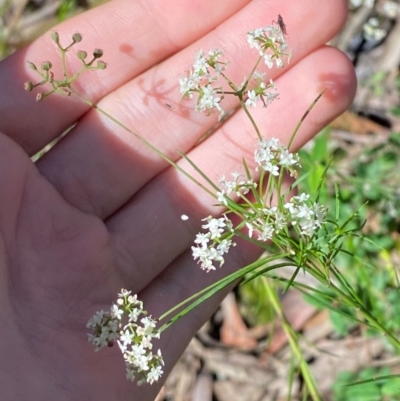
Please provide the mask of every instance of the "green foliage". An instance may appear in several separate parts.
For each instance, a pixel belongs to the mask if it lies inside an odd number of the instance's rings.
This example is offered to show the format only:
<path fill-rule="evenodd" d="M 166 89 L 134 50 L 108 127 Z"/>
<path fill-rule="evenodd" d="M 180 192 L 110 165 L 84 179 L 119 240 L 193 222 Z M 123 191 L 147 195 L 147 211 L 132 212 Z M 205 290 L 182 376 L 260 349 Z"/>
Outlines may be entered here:
<path fill-rule="evenodd" d="M 358 373 L 344 371 L 339 373 L 337 379 L 333 385 L 334 401 L 400 401 L 400 378 L 395 376 L 391 377 L 389 368 L 385 367 L 381 369 L 367 368 Z"/>
<path fill-rule="evenodd" d="M 7 40 L 6 27 L 2 24 L 0 24 L 0 60 L 4 59 L 8 54 L 9 52 L 9 48 Z M 10 6 L 10 0 L 4 0 L 0 5 L 0 22 L 3 18 L 3 17 L 7 11 Z"/>
<path fill-rule="evenodd" d="M 398 105 L 396 106 L 390 110 L 393 115 L 397 117 L 400 117 L 400 106 Z M 398 94 L 400 95 L 400 75 L 396 80 L 396 85 Z"/>
<path fill-rule="evenodd" d="M 392 255 L 400 250 L 400 239 L 398 233 L 400 225 L 400 194 L 397 183 L 400 182 L 400 134 L 391 134 L 386 142 L 365 148 L 354 157 L 349 157 L 348 153 L 339 146 L 332 148 L 328 128 L 316 138 L 311 147 L 300 152 L 302 166 L 307 173 L 299 185 L 299 192 L 303 191 L 312 194 L 318 194 L 318 201 L 328 207 L 328 218 L 339 225 L 332 224 L 330 235 L 333 241 L 335 233 L 349 231 L 350 235 L 342 236 L 341 243 L 336 245 L 341 251 L 335 254 L 334 262 L 337 269 L 335 279 L 340 291 L 335 290 L 329 285 L 324 285 L 317 289 L 302 286 L 294 281 L 292 285 L 304 293 L 307 301 L 319 308 L 329 310 L 331 321 L 336 332 L 344 337 L 359 324 L 364 324 L 367 328 L 366 333 L 373 335 L 381 334 L 383 326 L 394 338 L 400 335 L 400 293 L 398 289 L 398 280 Z M 334 388 L 336 401 L 389 401 L 400 400 L 400 380 L 372 381 L 373 377 L 390 374 L 387 369 L 377 370 L 365 369 L 359 374 L 342 372 Z M 260 289 L 254 282 L 243 285 L 240 293 L 251 293 L 253 319 L 257 321 L 261 320 L 261 313 L 257 319 L 257 311 L 262 309 L 254 306 L 266 301 Z M 343 387 L 344 383 L 366 381 L 358 386 Z M 365 318 L 372 315 L 381 326 L 372 324 Z M 351 230 L 363 227 L 361 235 L 352 235 Z M 365 308 L 362 314 L 354 301 Z M 333 269 L 327 263 L 327 270 Z M 325 237 L 328 232 L 322 233 Z"/>
<path fill-rule="evenodd" d="M 348 236 L 343 243 L 343 252 L 336 255 L 336 264 L 366 308 L 389 329 L 395 333 L 400 333 L 400 324 L 399 305 L 400 297 L 397 287 L 397 276 L 390 254 L 400 249 L 400 243 L 397 233 L 400 221 L 400 195 L 397 184 L 400 180 L 400 134 L 392 134 L 385 143 L 365 149 L 354 158 L 349 159 L 347 153 L 340 149 L 336 149 L 328 173 L 327 179 L 323 182 L 320 192 L 320 198 L 328 206 L 330 218 L 334 219 L 337 215 L 338 201 L 340 205 L 339 221 L 343 221 L 353 210 L 359 209 L 359 213 L 351 223 L 356 226 L 369 219 L 363 229 L 364 238 Z M 314 193 L 321 180 L 330 156 L 328 131 L 324 131 L 315 141 L 311 149 L 300 151 L 302 164 L 310 173 L 305 181 L 301 183 L 303 190 Z M 345 335 L 353 326 L 351 317 L 354 313 L 330 310 L 332 322 L 338 334 Z M 337 303 L 333 296 L 330 303 L 334 310 Z M 314 293 L 313 304 L 317 304 Z M 324 299 L 323 307 L 327 307 Z M 321 291 L 327 293 L 326 288 Z M 334 198 L 338 193 L 338 199 Z"/>
<path fill-rule="evenodd" d="M 78 1 L 76 0 L 62 0 L 57 11 L 57 18 L 60 22 L 66 20 L 77 10 L 78 6 Z"/>
<path fill-rule="evenodd" d="M 330 318 L 334 328 L 337 333 L 343 336 L 345 336 L 354 326 L 355 325 L 354 320 L 344 314 L 336 312 L 331 310 L 330 313 Z M 351 311 L 347 311 L 349 314 L 351 317 Z"/>
<path fill-rule="evenodd" d="M 267 291 L 265 278 L 264 276 L 260 276 L 245 284 L 238 287 L 240 298 L 240 310 L 242 315 L 245 316 L 247 322 L 253 326 L 263 324 L 270 322 L 275 318 L 275 314 L 268 300 L 269 299 Z"/>

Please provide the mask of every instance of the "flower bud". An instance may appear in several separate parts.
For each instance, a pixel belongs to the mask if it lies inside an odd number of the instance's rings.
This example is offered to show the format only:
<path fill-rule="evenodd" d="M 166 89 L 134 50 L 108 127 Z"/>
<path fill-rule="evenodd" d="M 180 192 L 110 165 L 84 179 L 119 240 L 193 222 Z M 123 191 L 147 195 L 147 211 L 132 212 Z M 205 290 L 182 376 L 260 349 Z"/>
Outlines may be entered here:
<path fill-rule="evenodd" d="M 52 63 L 49 61 L 45 62 L 44 61 L 41 65 L 41 69 L 45 71 L 49 71 L 52 67 Z"/>
<path fill-rule="evenodd" d="M 94 58 L 101 58 L 103 55 L 103 50 L 99 49 L 95 49 L 93 53 Z"/>
<path fill-rule="evenodd" d="M 57 44 L 59 44 L 59 36 L 58 32 L 52 32 L 51 35 L 52 40 Z"/>
<path fill-rule="evenodd" d="M 43 98 L 43 93 L 39 92 L 36 96 L 36 101 L 38 102 L 42 100 Z"/>
<path fill-rule="evenodd" d="M 28 61 L 28 64 L 29 68 L 35 71 L 37 71 L 37 68 L 35 64 L 31 62 Z"/>
<path fill-rule="evenodd" d="M 78 42 L 82 41 L 82 35 L 79 33 L 75 33 L 72 37 L 72 39 L 74 43 L 78 43 Z"/>
<path fill-rule="evenodd" d="M 98 60 L 96 66 L 98 67 L 96 68 L 102 70 L 107 68 L 107 64 L 103 61 L 102 60 Z"/>
<path fill-rule="evenodd" d="M 77 54 L 78 59 L 82 60 L 83 61 L 85 60 L 87 56 L 87 52 L 83 51 L 77 51 L 76 56 Z"/>
<path fill-rule="evenodd" d="M 27 91 L 32 91 L 34 87 L 33 83 L 30 81 L 28 81 L 24 83 L 24 89 Z"/>

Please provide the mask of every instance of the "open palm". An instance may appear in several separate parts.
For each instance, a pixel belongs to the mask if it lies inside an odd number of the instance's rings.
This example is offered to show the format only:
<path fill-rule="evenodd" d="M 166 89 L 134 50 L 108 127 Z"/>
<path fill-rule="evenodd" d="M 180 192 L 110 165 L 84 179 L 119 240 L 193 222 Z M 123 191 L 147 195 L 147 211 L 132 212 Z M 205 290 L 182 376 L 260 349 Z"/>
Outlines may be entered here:
<path fill-rule="evenodd" d="M 23 82 L 38 79 L 27 67 L 26 60 L 38 63 L 49 59 L 57 69 L 61 61 L 49 34 L 0 63 L 0 286 L 0 385 L 1 401 L 56 400 L 152 400 L 159 389 L 158 385 L 139 387 L 125 380 L 125 368 L 118 347 L 95 353 L 87 340 L 85 323 L 96 310 L 108 308 L 122 287 L 138 294 L 154 317 L 211 282 L 219 275 L 231 272 L 254 259 L 258 251 L 244 243 L 235 248 L 221 271 L 206 275 L 191 259 L 190 246 L 200 226 L 200 219 L 217 211 L 212 206 L 215 201 L 135 138 L 75 98 L 56 95 L 36 104 L 32 95 L 23 91 Z M 73 33 L 80 31 L 84 39 L 78 48 L 89 51 L 100 46 L 109 65 L 107 70 L 94 72 L 79 80 L 75 88 L 194 174 L 176 150 L 186 152 L 212 180 L 240 169 L 242 157 L 251 157 L 256 138 L 243 112 L 238 112 L 209 139 L 195 146 L 204 133 L 216 122 L 218 115 L 206 116 L 196 114 L 179 101 L 178 78 L 190 65 L 197 50 L 221 47 L 231 62 L 228 75 L 239 84 L 250 71 L 258 54 L 245 43 L 245 31 L 267 25 L 281 13 L 287 26 L 289 44 L 294 54 L 289 68 L 272 72 L 282 98 L 267 109 L 257 109 L 254 115 L 263 135 L 287 141 L 296 123 L 319 92 L 327 87 L 327 92 L 307 119 L 293 145 L 299 147 L 349 105 L 354 93 L 355 81 L 350 62 L 338 51 L 324 46 L 345 21 L 347 2 L 342 0 L 300 0 L 293 3 L 274 0 L 187 1 L 183 0 L 115 0 L 58 26 L 61 43 L 68 44 Z M 223 298 L 221 293 L 164 333 L 159 343 L 169 371 L 190 339 Z M 29 158 L 75 123 L 73 130 L 35 164 Z M 70 51 L 69 68 L 78 68 L 79 61 Z M 226 100 L 225 109 L 235 107 L 233 100 Z M 179 218 L 183 213 L 191 217 L 186 223 Z"/>

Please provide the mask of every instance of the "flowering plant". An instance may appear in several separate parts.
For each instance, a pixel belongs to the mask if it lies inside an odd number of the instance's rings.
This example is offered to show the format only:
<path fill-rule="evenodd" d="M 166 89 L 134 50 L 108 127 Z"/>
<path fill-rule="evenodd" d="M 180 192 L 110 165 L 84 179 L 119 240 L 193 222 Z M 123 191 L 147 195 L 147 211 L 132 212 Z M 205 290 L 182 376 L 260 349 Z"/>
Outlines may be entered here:
<path fill-rule="evenodd" d="M 219 206 L 225 209 L 222 217 L 210 216 L 203 219 L 203 232 L 196 234 L 192 248 L 192 256 L 204 271 L 209 272 L 223 266 L 226 256 L 235 245 L 238 238 L 246 240 L 258 246 L 265 252 L 259 260 L 221 279 L 154 319 L 147 315 L 142 302 L 130 290 L 122 289 L 115 304 L 109 310 L 96 312 L 86 325 L 89 330 L 88 339 L 97 350 L 117 344 L 123 356 L 127 378 L 131 380 L 139 377 L 138 384 L 153 383 L 161 377 L 164 364 L 161 351 L 153 352 L 153 342 L 158 340 L 162 332 L 199 304 L 225 287 L 240 280 L 249 280 L 263 274 L 268 274 L 283 266 L 295 266 L 295 271 L 291 279 L 286 281 L 287 286 L 294 285 L 297 274 L 303 269 L 341 296 L 342 301 L 356 308 L 368 324 L 387 334 L 389 339 L 396 345 L 400 344 L 369 312 L 357 295 L 343 279 L 334 263 L 335 258 L 341 251 L 343 238 L 347 235 L 355 235 L 355 229 L 350 229 L 349 224 L 355 214 L 341 224 L 326 218 L 326 208 L 318 202 L 318 194 L 294 193 L 301 179 L 299 155 L 291 152 L 292 142 L 303 120 L 315 105 L 322 93 L 313 102 L 293 132 L 287 145 L 272 136 L 267 138 L 261 132 L 249 110 L 261 105 L 266 108 L 279 97 L 273 79 L 267 77 L 267 71 L 272 68 L 282 68 L 289 61 L 291 54 L 286 41 L 286 30 L 280 17 L 279 22 L 247 33 L 248 44 L 258 52 L 258 58 L 253 68 L 239 85 L 228 77 L 229 62 L 223 59 L 223 50 L 199 51 L 188 75 L 180 79 L 180 91 L 183 100 L 196 99 L 195 110 L 209 115 L 214 112 L 219 112 L 219 120 L 223 121 L 227 115 L 223 107 L 223 100 L 229 96 L 236 97 L 254 129 L 256 140 L 253 160 L 243 160 L 243 172 L 231 172 L 232 178 L 221 177 L 218 186 L 199 169 L 187 155 L 181 155 L 206 181 L 211 188 L 205 187 L 155 147 L 89 100 L 83 99 L 94 108 L 128 131 L 213 196 Z M 64 74 L 63 79 L 55 80 L 51 63 L 43 63 L 39 69 L 33 62 L 28 65 L 43 78 L 37 85 L 27 81 L 24 88 L 31 90 L 38 86 L 50 84 L 51 90 L 37 95 L 38 102 L 54 92 L 80 96 L 71 86 L 79 75 L 88 70 L 107 68 L 106 64 L 100 60 L 102 53 L 99 49 L 94 51 L 92 60 L 86 62 L 87 54 L 79 51 L 77 55 L 83 68 L 70 77 L 66 72 L 65 54 L 82 36 L 74 35 L 72 44 L 64 48 L 60 45 L 58 35 L 53 33 L 53 39 L 62 54 Z M 299 364 L 314 399 L 319 398 L 304 364 Z M 292 180 L 289 186 L 285 184 L 288 178 Z"/>
<path fill-rule="evenodd" d="M 136 295 L 132 296 L 130 291 L 122 289 L 118 297 L 117 303 L 111 306 L 110 311 L 106 312 L 102 310 L 97 312 L 87 323 L 87 328 L 93 331 L 88 335 L 88 339 L 95 347 L 96 352 L 106 346 L 110 347 L 114 345 L 114 341 L 116 340 L 125 360 L 127 373 L 127 379 L 134 381 L 138 373 L 141 378 L 138 381 L 138 385 L 142 384 L 146 382 L 150 384 L 158 380 L 162 373 L 163 358 L 159 349 L 156 354 L 152 354 L 152 340 L 159 338 L 160 333 L 155 328 L 157 322 L 150 317 L 146 316 L 140 319 L 140 324 L 138 323 L 140 315 L 146 315 L 147 313 L 143 308 L 143 303 L 137 299 Z"/>

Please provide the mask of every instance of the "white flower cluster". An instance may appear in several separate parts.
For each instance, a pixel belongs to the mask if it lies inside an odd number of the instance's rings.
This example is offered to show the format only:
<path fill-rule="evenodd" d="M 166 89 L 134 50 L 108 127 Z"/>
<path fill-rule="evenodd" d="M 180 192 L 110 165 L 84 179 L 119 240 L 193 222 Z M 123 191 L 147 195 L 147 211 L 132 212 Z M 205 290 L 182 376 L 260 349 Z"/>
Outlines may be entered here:
<path fill-rule="evenodd" d="M 262 241 L 266 241 L 272 239 L 274 233 L 279 233 L 287 224 L 287 216 L 280 212 L 276 206 L 271 208 L 265 208 L 261 209 L 255 218 L 250 222 L 246 222 L 246 226 L 249 231 L 249 237 L 252 238 L 254 230 L 259 231 L 258 240 Z"/>
<path fill-rule="evenodd" d="M 215 270 L 214 262 L 220 263 L 220 268 L 224 262 L 224 258 L 223 255 L 229 251 L 230 247 L 237 245 L 230 239 L 221 239 L 224 233 L 228 231 L 232 231 L 233 224 L 225 215 L 222 217 L 217 219 L 210 216 L 202 220 L 208 223 L 202 226 L 203 229 L 207 229 L 208 233 L 198 233 L 194 242 L 198 245 L 192 247 L 192 253 L 194 260 L 199 259 L 198 263 L 200 263 L 201 268 L 206 271 Z"/>
<path fill-rule="evenodd" d="M 262 216 L 257 218 L 254 223 L 247 223 L 250 238 L 254 229 L 256 229 L 261 232 L 259 239 L 264 240 L 271 239 L 273 234 L 280 231 L 285 226 L 289 224 L 299 226 L 301 234 L 311 237 L 314 233 L 321 225 L 325 216 L 325 209 L 315 202 L 313 206 L 308 206 L 309 195 L 303 193 L 299 196 L 294 196 L 289 202 L 284 205 L 284 208 L 289 214 L 281 212 L 275 207 L 262 209 Z M 289 172 L 291 176 L 298 176 L 297 168 L 301 167 L 299 161 L 299 156 L 290 152 L 277 138 L 270 138 L 272 139 L 259 141 L 254 155 L 255 161 L 261 168 L 274 176 L 279 176 L 282 169 Z"/>
<path fill-rule="evenodd" d="M 274 65 L 274 61 L 277 68 L 282 68 L 284 65 L 283 57 L 286 56 L 289 62 L 291 55 L 291 51 L 288 51 L 288 48 L 284 33 L 279 25 L 274 23 L 275 24 L 270 25 L 265 28 L 260 28 L 247 32 L 247 40 L 251 48 L 255 48 L 263 58 L 266 65 L 271 69 Z"/>
<path fill-rule="evenodd" d="M 224 97 L 225 92 L 222 86 L 216 83 L 222 76 L 233 91 L 229 94 L 233 94 L 244 100 L 247 107 L 255 107 L 258 101 L 262 101 L 264 108 L 279 96 L 277 93 L 269 90 L 271 89 L 276 90 L 275 85 L 271 79 L 268 84 L 264 80 L 265 73 L 255 71 L 249 79 L 245 79 L 243 84 L 238 88 L 224 75 L 224 71 L 227 69 L 228 65 L 227 61 L 222 61 L 223 51 L 219 49 L 215 49 L 205 53 L 202 49 L 197 55 L 194 63 L 187 76 L 179 80 L 182 99 L 187 98 L 191 99 L 196 93 L 197 99 L 195 110 L 199 112 L 205 112 L 209 114 L 215 109 L 220 112 L 219 121 L 226 114 L 220 103 Z M 277 67 L 283 67 L 284 64 L 283 57 L 286 56 L 290 59 L 291 54 L 287 52 L 287 45 L 285 37 L 279 24 L 273 23 L 272 25 L 252 31 L 247 34 L 248 42 L 252 48 L 256 48 L 269 68 L 272 68 L 274 60 Z M 254 80 L 255 84 L 248 88 L 249 80 Z"/>
<path fill-rule="evenodd" d="M 288 210 L 290 214 L 290 221 L 293 226 L 298 225 L 300 228 L 302 234 L 311 237 L 315 232 L 315 231 L 321 227 L 324 221 L 326 209 L 315 201 L 313 205 L 309 206 L 308 203 L 310 195 L 303 193 L 301 195 L 292 197 L 290 201 L 284 205 L 284 208 Z"/>
<path fill-rule="evenodd" d="M 252 238 L 254 230 L 259 233 L 258 240 L 265 241 L 272 239 L 274 234 L 278 233 L 286 227 L 293 226 L 299 226 L 301 234 L 308 237 L 312 237 L 316 230 L 320 228 L 324 221 L 326 209 L 316 202 L 309 207 L 309 194 L 302 193 L 301 195 L 292 197 L 289 202 L 283 205 L 283 210 L 279 210 L 278 207 L 263 208 L 258 211 L 251 221 L 246 222 L 246 226 L 249 231 L 249 237 Z"/>
<path fill-rule="evenodd" d="M 146 383 L 151 384 L 159 379 L 163 373 L 162 367 L 164 364 L 160 349 L 156 354 L 152 354 L 152 338 L 158 339 L 160 335 L 156 328 L 156 321 L 150 317 L 145 316 L 139 321 L 139 316 L 148 314 L 143 308 L 143 303 L 137 299 L 137 295 L 131 295 L 130 291 L 122 289 L 118 297 L 117 303 L 112 305 L 109 311 L 102 310 L 95 313 L 93 317 L 89 320 L 86 327 L 92 330 L 92 334 L 88 334 L 88 339 L 95 347 L 96 352 L 105 346 L 112 347 L 116 340 L 124 358 L 127 372 L 126 378 L 133 381 L 139 375 L 138 385 Z"/>
<path fill-rule="evenodd" d="M 279 207 L 256 204 L 252 205 L 245 223 L 248 230 L 248 236 L 252 239 L 254 232 L 258 232 L 258 241 L 267 241 L 273 239 L 273 236 L 284 230 L 294 227 L 300 235 L 311 238 L 324 222 L 326 209 L 322 206 L 315 202 L 311 204 L 308 194 L 303 193 L 299 196 L 294 196 L 286 203 L 281 202 Z M 197 234 L 195 241 L 197 245 L 191 248 L 194 259 L 198 259 L 202 269 L 208 271 L 215 270 L 214 262 L 219 262 L 221 266 L 224 262 L 223 255 L 229 251 L 230 246 L 235 245 L 230 238 L 234 232 L 232 223 L 225 215 L 218 219 L 210 217 L 206 218 L 207 223 L 201 227 L 208 232 Z M 258 148 L 255 152 L 255 162 L 272 176 L 277 176 L 282 172 L 287 171 L 293 176 L 298 174 L 296 168 L 300 167 L 298 155 L 290 153 L 286 146 L 282 145 L 276 137 L 271 139 L 259 141 Z M 229 208 L 229 195 L 233 193 L 238 197 L 244 198 L 251 190 L 257 188 L 257 184 L 250 178 L 245 180 L 239 172 L 232 173 L 233 180 L 229 181 L 222 177 L 220 183 L 221 190 L 217 193 L 218 199 L 221 203 Z M 244 199 L 249 206 L 251 205 L 249 200 Z"/>
<path fill-rule="evenodd" d="M 258 142 L 258 147 L 255 151 L 254 156 L 255 162 L 264 170 L 275 176 L 280 175 L 280 168 L 283 168 L 290 172 L 290 176 L 296 176 L 297 172 L 296 167 L 301 167 L 299 163 L 299 158 L 297 154 L 290 153 L 286 146 L 280 143 L 276 137 L 269 140 L 263 140 Z"/>
<path fill-rule="evenodd" d="M 221 87 L 215 88 L 213 85 L 219 78 L 222 72 L 227 69 L 229 63 L 221 61 L 221 57 L 223 56 L 223 51 L 219 49 L 209 50 L 208 54 L 201 50 L 198 53 L 192 68 L 187 76 L 179 80 L 180 84 L 180 91 L 183 98 L 192 98 L 194 93 L 197 93 L 198 98 L 195 110 L 199 112 L 205 112 L 209 114 L 213 109 L 217 109 L 220 113 L 220 118 L 224 115 L 224 111 L 221 106 L 220 103 L 223 97 L 223 91 Z"/>
<path fill-rule="evenodd" d="M 266 107 L 280 95 L 276 91 L 276 87 L 272 79 L 270 79 L 269 84 L 266 84 L 264 80 L 265 74 L 257 71 L 255 71 L 252 77 L 256 84 L 256 85 L 247 90 L 245 105 L 248 107 L 254 107 L 257 105 L 257 101 L 262 101 L 264 107 Z M 275 90 L 275 92 L 270 91 L 269 89 Z"/>
<path fill-rule="evenodd" d="M 238 196 L 244 195 L 248 194 L 251 189 L 255 189 L 257 187 L 257 183 L 254 182 L 253 179 L 241 180 L 242 174 L 238 172 L 231 173 L 234 181 L 226 181 L 225 177 L 221 177 L 220 182 L 220 186 L 225 188 L 217 192 L 217 198 L 220 203 L 228 207 L 228 195 L 234 193 Z"/>

